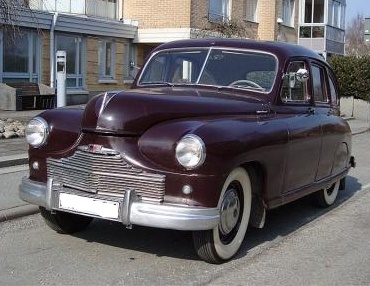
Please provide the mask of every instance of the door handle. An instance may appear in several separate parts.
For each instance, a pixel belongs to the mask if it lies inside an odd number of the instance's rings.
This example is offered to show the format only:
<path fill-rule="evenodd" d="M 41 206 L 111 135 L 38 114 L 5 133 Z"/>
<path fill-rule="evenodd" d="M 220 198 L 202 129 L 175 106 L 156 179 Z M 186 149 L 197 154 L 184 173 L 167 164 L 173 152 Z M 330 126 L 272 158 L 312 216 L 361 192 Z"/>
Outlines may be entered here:
<path fill-rule="evenodd" d="M 308 114 L 315 114 L 315 108 L 311 107 L 309 107 L 307 111 Z"/>

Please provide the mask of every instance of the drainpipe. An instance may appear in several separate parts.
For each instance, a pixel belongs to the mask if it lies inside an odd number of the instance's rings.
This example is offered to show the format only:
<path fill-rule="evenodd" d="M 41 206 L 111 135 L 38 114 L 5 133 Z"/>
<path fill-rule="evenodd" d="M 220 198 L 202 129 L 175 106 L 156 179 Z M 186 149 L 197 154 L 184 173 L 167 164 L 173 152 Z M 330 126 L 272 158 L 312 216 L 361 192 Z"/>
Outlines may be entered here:
<path fill-rule="evenodd" d="M 55 62 L 54 47 L 55 37 L 54 32 L 58 17 L 58 12 L 54 12 L 51 26 L 50 33 L 50 87 L 53 88 L 54 88 L 55 76 Z"/>

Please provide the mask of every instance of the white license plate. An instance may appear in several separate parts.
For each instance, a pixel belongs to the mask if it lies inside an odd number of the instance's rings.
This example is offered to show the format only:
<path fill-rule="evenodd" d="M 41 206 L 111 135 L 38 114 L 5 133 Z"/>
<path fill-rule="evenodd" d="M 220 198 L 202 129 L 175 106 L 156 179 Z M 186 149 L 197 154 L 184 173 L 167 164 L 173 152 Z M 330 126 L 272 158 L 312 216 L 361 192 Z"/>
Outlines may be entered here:
<path fill-rule="evenodd" d="M 63 193 L 59 193 L 59 208 L 62 209 L 93 215 L 102 217 L 103 218 L 118 219 L 119 209 L 119 203 L 100 199 L 78 196 L 78 195 Z"/>

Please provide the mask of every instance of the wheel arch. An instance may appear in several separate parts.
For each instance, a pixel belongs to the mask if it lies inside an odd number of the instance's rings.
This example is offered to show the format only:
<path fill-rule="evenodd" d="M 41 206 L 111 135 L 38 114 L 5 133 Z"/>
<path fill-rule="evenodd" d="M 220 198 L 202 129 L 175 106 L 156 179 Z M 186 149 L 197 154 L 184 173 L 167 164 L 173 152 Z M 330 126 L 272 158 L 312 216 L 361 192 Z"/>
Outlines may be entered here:
<path fill-rule="evenodd" d="M 263 227 L 265 222 L 266 210 L 265 204 L 263 198 L 263 189 L 264 177 L 265 177 L 264 173 L 264 169 L 262 164 L 256 161 L 246 163 L 241 166 L 245 169 L 248 174 L 250 178 L 252 191 L 252 195 L 251 210 L 249 221 L 249 225 L 259 228 Z"/>

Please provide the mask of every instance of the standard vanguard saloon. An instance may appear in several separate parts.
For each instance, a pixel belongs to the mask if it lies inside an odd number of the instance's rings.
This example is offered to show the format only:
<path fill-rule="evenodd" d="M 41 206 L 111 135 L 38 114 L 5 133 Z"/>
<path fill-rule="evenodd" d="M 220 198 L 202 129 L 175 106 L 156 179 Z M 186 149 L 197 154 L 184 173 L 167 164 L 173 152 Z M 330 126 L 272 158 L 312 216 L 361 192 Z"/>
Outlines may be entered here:
<path fill-rule="evenodd" d="M 31 120 L 27 127 L 26 136 L 29 143 L 29 177 L 24 177 L 20 186 L 20 197 L 29 203 L 39 205 L 41 214 L 51 228 L 61 233 L 71 233 L 85 229 L 94 217 L 121 222 L 128 227 L 136 225 L 192 231 L 195 249 L 201 258 L 211 263 L 220 263 L 229 259 L 237 252 L 245 236 L 248 225 L 263 227 L 266 211 L 310 194 L 321 207 L 334 204 L 339 189 L 345 186 L 345 177 L 354 162 L 351 152 L 351 134 L 349 126 L 340 116 L 337 81 L 328 64 L 317 54 L 300 46 L 283 43 L 272 43 L 235 39 L 203 39 L 178 41 L 164 44 L 154 50 L 137 76 L 131 90 L 101 94 L 93 98 L 83 107 L 61 108 L 46 111 Z"/>

